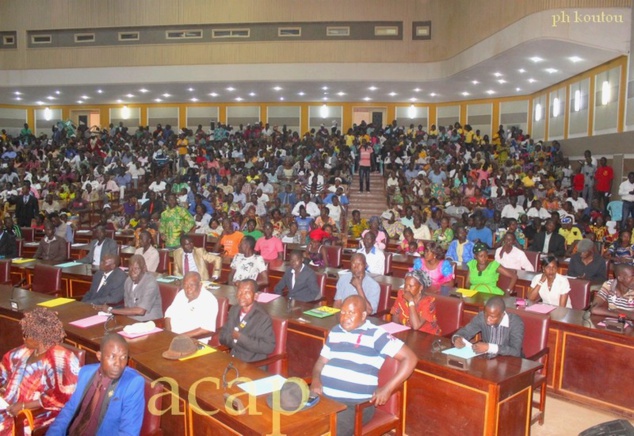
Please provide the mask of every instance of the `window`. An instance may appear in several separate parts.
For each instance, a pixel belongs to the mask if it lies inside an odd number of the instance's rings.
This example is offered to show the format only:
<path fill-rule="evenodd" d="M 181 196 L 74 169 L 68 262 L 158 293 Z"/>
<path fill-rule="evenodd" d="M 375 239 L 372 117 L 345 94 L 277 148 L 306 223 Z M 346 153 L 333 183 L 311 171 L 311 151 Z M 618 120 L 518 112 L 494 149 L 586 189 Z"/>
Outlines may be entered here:
<path fill-rule="evenodd" d="M 429 26 L 417 26 L 416 29 L 416 36 L 422 37 L 427 36 L 429 36 L 430 32 Z"/>
<path fill-rule="evenodd" d="M 329 26 L 326 30 L 326 35 L 329 37 L 346 37 L 350 36 L 350 27 L 348 26 Z"/>
<path fill-rule="evenodd" d="M 34 44 L 50 44 L 52 41 L 52 36 L 50 35 L 32 35 L 31 38 L 31 43 Z"/>
<path fill-rule="evenodd" d="M 182 31 L 166 31 L 166 39 L 198 39 L 202 38 L 203 34 L 202 30 L 186 30 Z"/>
<path fill-rule="evenodd" d="M 212 31 L 212 38 L 246 38 L 250 37 L 250 29 L 216 29 Z"/>
<path fill-rule="evenodd" d="M 118 40 L 121 41 L 137 41 L 141 38 L 139 32 L 119 32 L 118 35 Z"/>
<path fill-rule="evenodd" d="M 431 40 L 431 31 L 432 21 L 421 21 L 419 22 L 412 22 L 412 40 Z"/>
<path fill-rule="evenodd" d="M 95 42 L 95 35 L 93 34 L 75 34 L 74 37 L 75 43 Z"/>
<path fill-rule="evenodd" d="M 301 35 L 301 28 L 299 27 L 282 27 L 278 28 L 278 36 L 281 37 L 300 37 Z"/>
<path fill-rule="evenodd" d="M 3 38 L 3 45 L 14 45 L 15 43 L 15 36 L 11 35 L 4 35 Z"/>
<path fill-rule="evenodd" d="M 398 36 L 399 32 L 398 27 L 396 26 L 375 26 L 375 30 L 374 32 L 375 36 Z"/>

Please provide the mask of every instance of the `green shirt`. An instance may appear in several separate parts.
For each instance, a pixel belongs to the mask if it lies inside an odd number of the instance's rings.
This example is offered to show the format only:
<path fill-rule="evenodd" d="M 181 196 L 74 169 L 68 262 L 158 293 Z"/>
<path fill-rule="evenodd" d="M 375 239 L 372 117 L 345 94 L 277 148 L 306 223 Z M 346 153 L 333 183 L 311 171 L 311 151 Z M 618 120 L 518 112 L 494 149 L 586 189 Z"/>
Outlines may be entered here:
<path fill-rule="evenodd" d="M 189 232 L 195 225 L 195 221 L 193 217 L 185 208 L 178 206 L 174 207 L 174 208 L 163 211 L 160 218 L 159 231 L 162 235 L 165 235 L 165 241 L 166 247 L 170 248 L 180 246 L 180 237 L 182 233 Z"/>

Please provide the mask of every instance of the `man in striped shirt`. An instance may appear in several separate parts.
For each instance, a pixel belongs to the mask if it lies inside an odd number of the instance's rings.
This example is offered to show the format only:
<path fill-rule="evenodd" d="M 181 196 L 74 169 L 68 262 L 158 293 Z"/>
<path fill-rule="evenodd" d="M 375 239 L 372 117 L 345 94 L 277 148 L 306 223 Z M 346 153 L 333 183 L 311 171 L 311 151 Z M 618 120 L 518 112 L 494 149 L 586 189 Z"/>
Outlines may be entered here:
<path fill-rule="evenodd" d="M 592 304 L 592 314 L 610 317 L 622 316 L 630 320 L 634 320 L 634 266 L 629 264 L 619 264 L 614 267 L 614 271 L 615 279 L 606 281 L 596 295 Z"/>
<path fill-rule="evenodd" d="M 345 299 L 341 306 L 340 323 L 331 330 L 313 370 L 311 391 L 343 403 L 347 408 L 337 414 L 337 435 L 348 436 L 354 433 L 355 405 L 369 400 L 376 406 L 385 404 L 394 390 L 410 376 L 414 369 L 417 359 L 413 351 L 400 340 L 393 337 L 381 328 L 366 320 L 367 312 L 365 300 L 357 294 Z M 399 367 L 396 375 L 389 382 L 378 388 L 378 373 L 384 361 L 389 355 L 399 361 Z M 374 414 L 374 407 L 367 407 L 363 413 L 363 424 L 367 423 Z"/>

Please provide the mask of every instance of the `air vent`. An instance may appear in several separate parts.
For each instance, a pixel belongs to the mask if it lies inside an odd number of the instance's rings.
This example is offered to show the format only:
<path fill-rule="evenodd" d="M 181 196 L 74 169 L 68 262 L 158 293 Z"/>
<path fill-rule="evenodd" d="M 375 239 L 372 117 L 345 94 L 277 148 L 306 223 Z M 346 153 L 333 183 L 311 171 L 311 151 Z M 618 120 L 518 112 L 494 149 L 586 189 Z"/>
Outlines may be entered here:
<path fill-rule="evenodd" d="M 95 42 L 95 34 L 81 33 L 83 34 L 75 34 L 74 37 L 75 43 L 84 43 Z"/>
<path fill-rule="evenodd" d="M 203 35 L 203 30 L 185 30 L 183 31 L 166 31 L 166 39 L 201 39 Z"/>
<path fill-rule="evenodd" d="M 137 41 L 141 38 L 139 32 L 119 32 L 118 35 L 118 40 L 121 41 Z"/>
<path fill-rule="evenodd" d="M 250 29 L 216 29 L 212 31 L 212 38 L 250 38 Z"/>
<path fill-rule="evenodd" d="M 278 36 L 281 37 L 300 37 L 301 35 L 301 28 L 299 27 L 282 27 L 278 28 Z"/>
<path fill-rule="evenodd" d="M 31 43 L 34 44 L 50 44 L 52 41 L 52 36 L 50 35 L 32 35 L 31 38 Z"/>
<path fill-rule="evenodd" d="M 329 37 L 346 37 L 350 36 L 350 27 L 348 26 L 329 26 L 326 30 L 326 35 Z"/>

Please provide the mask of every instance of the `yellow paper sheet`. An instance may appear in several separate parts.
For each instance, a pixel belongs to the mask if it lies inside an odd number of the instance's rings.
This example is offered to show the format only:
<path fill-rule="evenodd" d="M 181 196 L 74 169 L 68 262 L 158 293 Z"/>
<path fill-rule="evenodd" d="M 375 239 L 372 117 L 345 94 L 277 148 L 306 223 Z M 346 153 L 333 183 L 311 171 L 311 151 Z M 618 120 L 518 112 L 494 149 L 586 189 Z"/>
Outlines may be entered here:
<path fill-rule="evenodd" d="M 69 298 L 57 298 L 45 302 L 39 303 L 37 305 L 51 308 L 49 307 L 54 307 L 69 303 L 75 301 L 75 299 Z"/>
<path fill-rule="evenodd" d="M 12 262 L 18 264 L 30 262 L 36 260 L 32 258 L 16 258 L 12 260 Z"/>
<path fill-rule="evenodd" d="M 209 354 L 216 352 L 217 350 L 211 347 L 206 346 L 205 348 L 199 350 L 195 353 L 189 356 L 182 358 L 179 359 L 179 361 L 183 361 L 195 358 Z"/>
<path fill-rule="evenodd" d="M 332 307 L 326 306 L 320 306 L 312 310 L 315 310 L 327 313 L 334 314 L 340 312 L 340 309 Z"/>
<path fill-rule="evenodd" d="M 476 290 L 460 288 L 460 289 L 457 290 L 457 293 L 461 293 L 464 297 L 472 297 L 479 292 Z"/>

